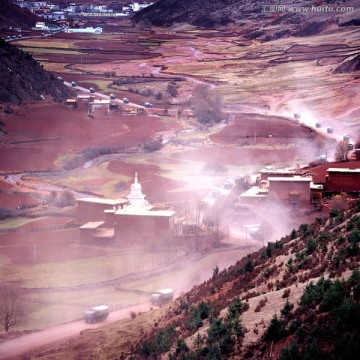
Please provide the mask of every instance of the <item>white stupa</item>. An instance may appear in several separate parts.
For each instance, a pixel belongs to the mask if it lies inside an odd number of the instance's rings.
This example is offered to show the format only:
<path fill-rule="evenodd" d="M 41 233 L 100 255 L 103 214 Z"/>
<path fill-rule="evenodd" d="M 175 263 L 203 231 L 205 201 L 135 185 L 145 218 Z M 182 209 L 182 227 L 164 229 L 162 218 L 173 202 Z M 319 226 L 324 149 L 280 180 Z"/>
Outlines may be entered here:
<path fill-rule="evenodd" d="M 137 173 L 135 173 L 135 178 L 134 182 L 131 186 L 131 190 L 129 195 L 127 195 L 127 199 L 129 200 L 130 206 L 134 206 L 144 208 L 148 207 L 149 204 L 147 200 L 144 199 L 145 195 L 142 193 L 141 184 L 138 182 Z"/>

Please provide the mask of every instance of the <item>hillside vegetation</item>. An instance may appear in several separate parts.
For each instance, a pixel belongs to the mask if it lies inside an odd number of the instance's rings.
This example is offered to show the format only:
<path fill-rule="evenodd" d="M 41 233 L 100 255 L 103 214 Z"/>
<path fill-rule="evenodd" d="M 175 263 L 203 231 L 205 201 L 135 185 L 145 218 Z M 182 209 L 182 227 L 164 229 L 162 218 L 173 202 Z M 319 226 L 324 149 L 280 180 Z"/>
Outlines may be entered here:
<path fill-rule="evenodd" d="M 57 101 L 64 100 L 70 93 L 66 86 L 55 79 L 53 75 L 43 69 L 41 65 L 33 59 L 31 55 L 20 50 L 14 46 L 0 38 L 0 70 L 1 74 L 0 103 L 9 103 L 14 104 L 29 103 L 43 100 L 48 96 Z M 10 0 L 1 0 L 0 24 L 0 28 L 4 30 L 11 28 L 28 29 L 35 26 L 36 21 L 42 21 L 42 19 L 28 11 L 21 8 L 15 4 Z"/>
<path fill-rule="evenodd" d="M 288 235 L 245 257 L 232 266 L 222 271 L 215 267 L 211 278 L 178 298 L 168 305 L 145 314 L 133 314 L 132 319 L 98 329 L 85 331 L 80 338 L 51 351 L 52 355 L 58 354 L 73 359 L 84 356 L 88 359 L 158 359 L 162 358 L 179 359 L 353 359 L 352 355 L 358 353 L 360 337 L 360 273 L 358 268 L 360 257 L 360 201 L 356 201 L 347 211 L 332 209 L 329 218 L 317 218 L 313 224 L 303 224 Z M 44 359 L 50 354 L 45 352 L 36 358 Z"/>
<path fill-rule="evenodd" d="M 0 103 L 8 103 L 19 104 L 25 102 L 34 102 L 43 100 L 48 95 L 56 101 L 60 101 L 69 96 L 70 92 L 66 86 L 59 81 L 50 73 L 44 70 L 40 64 L 29 54 L 6 42 L 0 38 L 0 70 L 1 74 Z"/>
<path fill-rule="evenodd" d="M 30 28 L 34 26 L 37 21 L 41 21 L 41 18 L 33 14 L 29 11 L 21 8 L 10 0 L 1 0 L 0 24 L 0 28 L 5 29 L 9 27 Z"/>

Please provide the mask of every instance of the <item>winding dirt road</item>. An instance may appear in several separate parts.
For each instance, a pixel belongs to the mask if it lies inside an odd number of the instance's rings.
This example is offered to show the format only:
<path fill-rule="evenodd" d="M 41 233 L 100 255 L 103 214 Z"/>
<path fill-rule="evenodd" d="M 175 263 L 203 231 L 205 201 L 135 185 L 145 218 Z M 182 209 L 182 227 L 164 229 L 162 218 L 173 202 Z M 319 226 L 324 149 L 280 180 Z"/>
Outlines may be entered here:
<path fill-rule="evenodd" d="M 40 331 L 28 334 L 9 340 L 4 341 L 0 343 L 0 360 L 12 360 L 23 359 L 24 355 L 47 349 L 52 347 L 56 344 L 61 343 L 65 340 L 75 336 L 79 336 L 81 331 L 88 329 L 94 329 L 130 317 L 130 312 L 133 311 L 137 313 L 150 311 L 150 304 L 141 304 L 111 312 L 108 318 L 102 322 L 94 324 L 86 324 L 83 319 L 69 323 L 53 326 Z"/>

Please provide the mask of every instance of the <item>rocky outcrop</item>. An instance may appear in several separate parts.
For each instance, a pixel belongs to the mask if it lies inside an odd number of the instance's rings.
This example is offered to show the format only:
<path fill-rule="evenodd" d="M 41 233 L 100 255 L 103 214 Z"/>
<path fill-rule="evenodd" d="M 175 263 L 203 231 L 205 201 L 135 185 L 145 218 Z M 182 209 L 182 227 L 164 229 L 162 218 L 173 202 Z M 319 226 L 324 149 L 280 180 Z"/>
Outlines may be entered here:
<path fill-rule="evenodd" d="M 333 70 L 333 74 L 348 73 L 354 72 L 360 70 L 360 54 L 356 54 L 358 55 L 355 55 L 350 58 L 348 58 L 344 61 L 337 67 Z"/>

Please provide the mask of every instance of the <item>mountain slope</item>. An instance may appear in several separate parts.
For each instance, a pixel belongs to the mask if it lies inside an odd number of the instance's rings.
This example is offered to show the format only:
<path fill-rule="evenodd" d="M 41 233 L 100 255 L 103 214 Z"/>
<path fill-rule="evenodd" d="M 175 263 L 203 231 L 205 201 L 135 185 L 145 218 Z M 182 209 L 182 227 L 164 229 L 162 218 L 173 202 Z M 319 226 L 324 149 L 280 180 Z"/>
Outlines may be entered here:
<path fill-rule="evenodd" d="M 33 59 L 31 55 L 0 39 L 0 70 L 1 76 L 0 99 L 0 103 L 8 103 L 19 104 L 23 102 L 34 102 L 39 101 L 49 95 L 56 101 L 61 101 L 70 95 L 68 88 L 59 81 L 51 74 L 43 69 L 41 65 Z"/>
<path fill-rule="evenodd" d="M 34 26 L 37 21 L 41 21 L 41 18 L 33 14 L 29 11 L 22 8 L 15 4 L 10 0 L 1 0 L 0 24 L 0 28 L 16 27 L 23 28 L 30 28 Z"/>
<path fill-rule="evenodd" d="M 307 36 L 321 31 L 335 24 L 341 23 L 345 26 L 355 25 L 359 15 L 356 10 L 340 12 L 329 10 L 326 6 L 337 8 L 339 2 L 335 0 L 320 1 L 292 0 L 285 0 L 280 3 L 276 0 L 214 0 L 210 1 L 194 0 L 162 0 L 136 14 L 132 20 L 137 23 L 146 22 L 156 26 L 170 26 L 184 23 L 203 28 L 214 28 L 229 25 L 240 31 L 242 26 L 253 27 L 257 32 L 259 38 L 264 31 L 263 26 L 270 26 L 275 28 L 281 24 L 283 35 Z M 345 0 L 341 2 L 341 6 L 352 6 L 357 9 L 359 5 L 359 0 Z"/>
<path fill-rule="evenodd" d="M 359 266 L 360 256 L 360 202 L 358 201 L 351 210 L 344 212 L 334 209 L 330 214 L 330 219 L 319 219 L 312 225 L 303 224 L 288 236 L 244 258 L 233 266 L 219 273 L 215 272 L 212 278 L 178 299 L 176 303 L 162 320 L 164 325 L 161 331 L 152 331 L 152 336 L 140 342 L 137 347 L 137 359 L 160 354 L 166 352 L 161 345 L 164 336 L 162 332 L 172 329 L 167 350 L 172 349 L 173 359 L 239 359 L 243 358 L 262 359 L 277 359 L 284 344 L 289 344 L 288 352 L 280 359 L 306 359 L 310 352 L 313 356 L 316 349 L 319 359 L 329 358 L 329 354 L 334 353 L 333 359 L 345 359 L 357 345 L 360 335 L 359 323 L 352 325 L 350 319 L 359 311 L 360 289 L 360 271 L 354 273 L 351 280 L 343 282 L 337 279 L 346 278 Z M 323 275 L 337 280 L 322 280 Z M 202 339 L 195 340 L 200 332 Z M 185 343 L 177 342 L 180 337 Z M 293 355 L 296 349 L 297 357 Z"/>
<path fill-rule="evenodd" d="M 173 0 L 162 0 L 136 14 L 133 19 L 136 21 L 147 18 L 153 24 L 159 26 L 169 26 L 175 23 L 188 23 L 194 25 L 214 26 L 222 23 L 225 25 L 235 20 L 234 15 L 237 15 L 239 9 L 243 10 L 245 6 L 249 6 L 246 12 L 253 10 L 255 8 L 261 9 L 260 1 L 250 1 L 246 0 L 238 1 L 234 0 L 200 1 L 189 1 L 185 0 L 181 1 Z"/>

